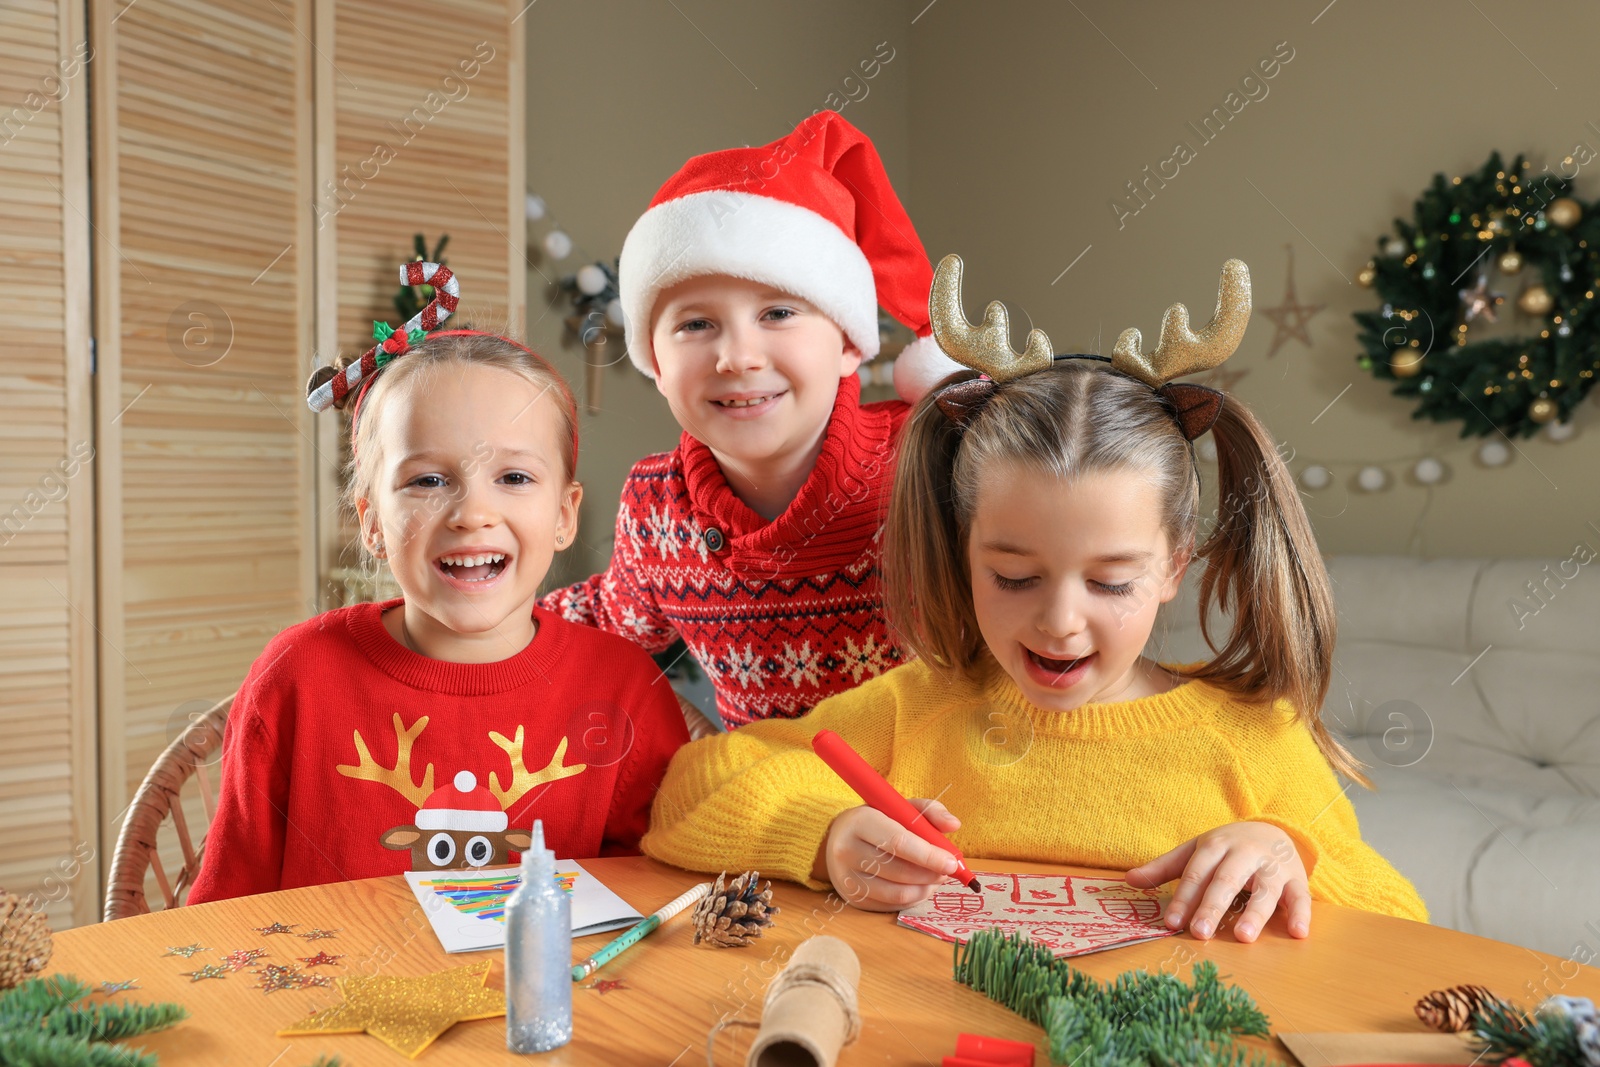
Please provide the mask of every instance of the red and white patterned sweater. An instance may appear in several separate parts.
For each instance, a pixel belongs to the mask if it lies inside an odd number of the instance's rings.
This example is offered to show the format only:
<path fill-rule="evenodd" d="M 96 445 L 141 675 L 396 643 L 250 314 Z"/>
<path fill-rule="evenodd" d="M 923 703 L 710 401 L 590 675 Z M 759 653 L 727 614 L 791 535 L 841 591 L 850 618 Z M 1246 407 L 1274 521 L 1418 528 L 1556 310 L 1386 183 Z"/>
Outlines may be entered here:
<path fill-rule="evenodd" d="M 646 457 L 633 467 L 622 493 L 612 557 L 606 572 L 546 596 L 541 604 L 569 619 L 625 636 L 653 653 L 681 638 L 715 685 L 718 712 L 729 728 L 772 717 L 798 718 L 827 697 L 850 689 L 903 661 L 889 637 L 882 608 L 879 563 L 881 530 L 893 473 L 897 435 L 910 410 L 901 400 L 861 405 L 859 378 L 843 377 L 817 465 L 789 508 L 769 523 L 736 497 L 710 449 L 685 432 L 675 451 Z"/>

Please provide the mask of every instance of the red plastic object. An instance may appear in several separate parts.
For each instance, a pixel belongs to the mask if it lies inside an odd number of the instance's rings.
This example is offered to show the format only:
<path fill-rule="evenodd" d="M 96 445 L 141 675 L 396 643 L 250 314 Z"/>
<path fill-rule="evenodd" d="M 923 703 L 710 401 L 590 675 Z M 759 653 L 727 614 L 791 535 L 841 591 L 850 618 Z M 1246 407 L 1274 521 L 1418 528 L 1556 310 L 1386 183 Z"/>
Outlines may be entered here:
<path fill-rule="evenodd" d="M 962 1033 L 958 1037 L 955 1055 L 944 1057 L 941 1067 L 1034 1067 L 1036 1050 L 1033 1044 L 1006 1039 Z"/>

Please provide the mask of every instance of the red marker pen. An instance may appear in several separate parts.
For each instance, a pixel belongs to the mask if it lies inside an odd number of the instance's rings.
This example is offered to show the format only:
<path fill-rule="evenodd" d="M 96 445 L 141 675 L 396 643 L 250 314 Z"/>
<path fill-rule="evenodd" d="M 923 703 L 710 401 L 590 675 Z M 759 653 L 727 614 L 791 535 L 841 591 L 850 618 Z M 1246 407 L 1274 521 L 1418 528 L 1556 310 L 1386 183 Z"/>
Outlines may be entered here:
<path fill-rule="evenodd" d="M 978 879 L 966 866 L 961 852 L 948 837 L 934 829 L 925 816 L 917 810 L 835 732 L 826 729 L 816 732 L 812 742 L 813 750 L 860 796 L 864 803 L 885 815 L 929 843 L 952 854 L 958 860 L 955 877 L 975 892 L 982 893 Z"/>

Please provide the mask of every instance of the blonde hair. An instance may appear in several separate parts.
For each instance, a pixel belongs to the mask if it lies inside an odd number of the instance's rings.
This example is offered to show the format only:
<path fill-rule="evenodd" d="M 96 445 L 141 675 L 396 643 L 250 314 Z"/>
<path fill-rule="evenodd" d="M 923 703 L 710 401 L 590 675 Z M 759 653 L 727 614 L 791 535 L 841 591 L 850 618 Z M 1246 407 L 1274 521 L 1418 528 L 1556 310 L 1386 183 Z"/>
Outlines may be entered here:
<path fill-rule="evenodd" d="M 347 470 L 345 504 L 353 510 L 357 500 L 371 499 L 381 457 L 378 446 L 384 411 L 392 398 L 417 385 L 425 377 L 450 366 L 482 366 L 498 368 L 519 375 L 540 391 L 553 394 L 561 423 L 559 437 L 566 483 L 575 481 L 578 446 L 576 405 L 566 380 L 544 358 L 505 337 L 465 327 L 459 330 L 443 330 L 430 335 L 384 367 L 358 406 L 353 441 L 353 453 Z M 336 371 L 352 361 L 341 357 L 334 364 Z M 359 390 L 351 390 L 346 403 L 353 406 Z"/>
<path fill-rule="evenodd" d="M 901 642 L 942 674 L 970 674 L 987 654 L 974 610 L 966 550 L 981 479 L 996 462 L 1014 462 L 1064 481 L 1104 471 L 1135 471 L 1157 488 L 1167 541 L 1176 555 L 1194 546 L 1199 520 L 1199 477 L 1191 445 L 1182 435 L 1167 401 L 1147 385 L 1089 359 L 1063 359 L 1044 369 L 998 385 L 985 406 L 959 425 L 936 406 L 937 388 L 922 399 L 904 429 L 886 525 L 883 558 L 886 611 Z M 1251 704 L 1288 700 L 1328 761 L 1339 771 L 1366 784 L 1358 762 L 1324 727 L 1319 712 L 1330 683 L 1336 621 L 1329 579 L 1298 493 L 1270 435 L 1241 402 L 1229 395 L 1211 432 L 1217 448 L 1219 504 L 1216 525 L 1194 555 L 1204 563 L 1199 595 L 1202 634 L 1215 655 L 1209 662 L 1178 672 L 1184 678 L 1204 680 Z M 1218 650 L 1207 620 L 1213 603 L 1233 618 L 1226 643 Z M 977 377 L 968 372 L 947 382 Z"/>

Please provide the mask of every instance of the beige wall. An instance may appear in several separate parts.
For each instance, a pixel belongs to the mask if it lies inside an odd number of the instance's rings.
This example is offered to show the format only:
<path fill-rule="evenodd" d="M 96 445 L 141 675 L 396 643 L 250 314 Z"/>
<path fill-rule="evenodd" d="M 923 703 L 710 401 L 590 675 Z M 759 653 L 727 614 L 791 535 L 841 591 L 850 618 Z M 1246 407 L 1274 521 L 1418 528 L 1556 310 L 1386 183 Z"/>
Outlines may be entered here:
<path fill-rule="evenodd" d="M 1600 14 L 1581 4 L 1540 4 L 1537 17 L 1502 1 L 1474 6 L 1244 3 L 1212 4 L 1014 3 L 804 4 L 679 2 L 678 7 L 544 1 L 529 11 L 529 180 L 581 245 L 571 261 L 612 255 L 660 182 L 689 154 L 733 144 L 768 142 L 813 107 L 876 41 L 891 40 L 898 54 L 865 100 L 844 112 L 876 138 L 932 257 L 956 250 L 967 259 L 969 313 L 996 296 L 1051 334 L 1058 350 L 1109 350 L 1119 330 L 1136 324 L 1152 339 L 1166 304 L 1184 300 L 1202 320 L 1211 310 L 1221 260 L 1238 255 L 1253 267 L 1257 309 L 1278 304 L 1285 288 L 1285 245 L 1293 243 L 1300 300 L 1328 306 L 1310 322 L 1311 348 L 1292 342 L 1267 361 L 1272 326 L 1259 312 L 1231 367 L 1247 372 L 1236 391 L 1295 452 L 1294 469 L 1319 461 L 1335 469 L 1335 485 L 1306 499 L 1327 552 L 1566 556 L 1579 539 L 1600 544 L 1600 490 L 1593 472 L 1600 443 L 1600 406 L 1584 403 L 1573 441 L 1521 440 L 1509 466 L 1484 470 L 1451 426 L 1411 421 L 1409 405 L 1359 368 L 1352 312 L 1377 301 L 1349 280 L 1436 170 L 1457 173 L 1480 164 L 1492 148 L 1554 162 L 1581 141 L 1600 149 L 1600 72 L 1584 52 L 1600 28 Z M 605 560 L 616 493 L 631 458 L 672 444 L 677 430 L 650 384 L 620 366 L 607 376 L 607 412 L 584 422 L 588 565 Z M 1208 145 L 1190 129 L 1284 41 L 1294 56 Z M 1109 202 L 1184 139 L 1196 157 L 1120 227 Z M 1414 484 L 1408 469 L 1425 454 L 1443 459 L 1451 474 L 1433 491 Z M 1386 467 L 1392 486 L 1374 495 L 1353 489 L 1354 471 L 1367 462 Z M 531 331 L 536 343 L 553 352 L 559 331 L 548 317 Z M 580 379 L 577 357 L 563 353 L 561 367 Z M 548 303 L 533 289 L 530 317 Z M 1580 195 L 1600 193 L 1583 174 Z"/>

